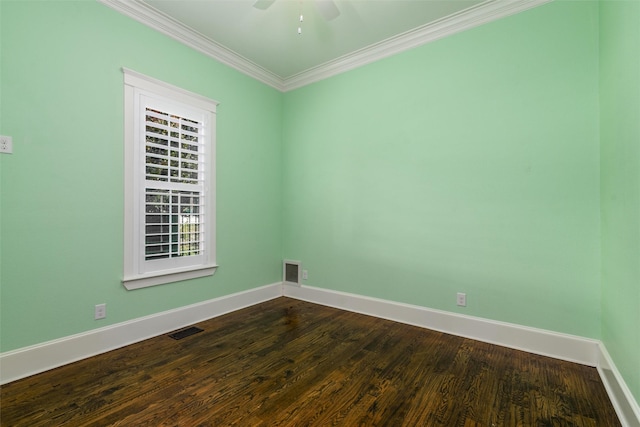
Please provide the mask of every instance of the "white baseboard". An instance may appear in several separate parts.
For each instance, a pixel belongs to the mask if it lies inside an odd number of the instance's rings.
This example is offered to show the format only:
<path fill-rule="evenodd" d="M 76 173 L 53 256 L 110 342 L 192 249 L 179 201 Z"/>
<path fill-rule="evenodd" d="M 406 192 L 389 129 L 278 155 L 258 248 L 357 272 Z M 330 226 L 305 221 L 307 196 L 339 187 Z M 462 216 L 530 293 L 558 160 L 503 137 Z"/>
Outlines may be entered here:
<path fill-rule="evenodd" d="M 628 427 L 640 427 L 640 407 L 634 398 L 603 344 L 601 343 L 599 347 L 599 358 L 598 371 L 606 389 L 610 399 L 623 426 Z"/>
<path fill-rule="evenodd" d="M 598 363 L 598 341 L 581 337 L 491 320 L 380 299 L 307 286 L 297 287 L 284 285 L 283 290 L 285 296 L 412 325 L 528 352 L 595 367 Z"/>
<path fill-rule="evenodd" d="M 623 427 L 640 427 L 640 410 L 635 400 L 608 354 L 604 345 L 600 341 L 551 331 L 491 320 L 364 296 L 308 286 L 302 287 L 283 285 L 283 296 L 395 321 L 515 349 L 577 363 L 597 368 Z"/>
<path fill-rule="evenodd" d="M 275 283 L 269 285 L 229 295 L 125 322 L 0 354 L 0 384 L 4 384 L 175 330 L 196 323 L 282 296 L 288 297 L 421 327 L 559 359 L 583 364 L 597 368 L 614 407 L 624 427 L 640 427 L 640 409 L 610 357 L 605 347 L 600 341 L 544 330 L 369 297 L 307 286 L 300 287 Z"/>
<path fill-rule="evenodd" d="M 0 354 L 0 384 L 4 384 L 112 350 L 234 311 L 282 296 L 282 283 L 273 284 L 233 294 L 116 324 Z"/>

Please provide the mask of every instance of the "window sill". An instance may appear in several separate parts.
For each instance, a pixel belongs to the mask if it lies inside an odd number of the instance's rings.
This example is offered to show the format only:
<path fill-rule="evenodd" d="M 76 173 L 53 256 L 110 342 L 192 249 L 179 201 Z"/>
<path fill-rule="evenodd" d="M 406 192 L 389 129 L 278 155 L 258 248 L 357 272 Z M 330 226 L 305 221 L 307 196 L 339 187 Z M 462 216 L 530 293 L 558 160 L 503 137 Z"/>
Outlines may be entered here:
<path fill-rule="evenodd" d="M 127 290 L 132 290 L 191 279 L 214 275 L 218 265 L 209 265 L 196 268 L 169 270 L 134 276 L 126 277 L 123 278 L 122 282 Z"/>

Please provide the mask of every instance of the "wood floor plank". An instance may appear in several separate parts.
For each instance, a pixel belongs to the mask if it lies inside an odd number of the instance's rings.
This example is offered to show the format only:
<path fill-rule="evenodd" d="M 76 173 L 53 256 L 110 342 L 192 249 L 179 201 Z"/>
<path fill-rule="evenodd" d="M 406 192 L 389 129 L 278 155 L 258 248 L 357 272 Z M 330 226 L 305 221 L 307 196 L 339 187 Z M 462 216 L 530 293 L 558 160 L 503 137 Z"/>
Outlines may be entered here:
<path fill-rule="evenodd" d="M 204 331 L 178 341 L 161 336 L 6 385 L 0 388 L 0 426 L 296 426 L 415 426 L 470 427 L 525 426 L 620 427 L 596 369 L 406 325 L 286 298 L 280 298 L 197 324 Z"/>

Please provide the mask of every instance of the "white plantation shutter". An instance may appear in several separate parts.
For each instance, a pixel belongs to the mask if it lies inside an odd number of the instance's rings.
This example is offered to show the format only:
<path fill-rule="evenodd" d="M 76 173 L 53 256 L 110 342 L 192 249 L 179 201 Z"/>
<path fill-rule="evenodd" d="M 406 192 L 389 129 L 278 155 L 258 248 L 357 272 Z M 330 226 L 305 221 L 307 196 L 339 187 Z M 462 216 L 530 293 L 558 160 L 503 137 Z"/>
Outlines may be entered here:
<path fill-rule="evenodd" d="M 215 218 L 213 186 L 214 180 L 213 162 L 215 102 L 170 86 L 125 69 L 125 106 L 132 104 L 131 121 L 125 121 L 126 134 L 132 133 L 130 150 L 125 150 L 127 165 L 131 164 L 131 170 L 125 174 L 131 186 L 125 199 L 126 211 L 131 210 L 130 225 L 125 220 L 125 286 L 130 289 L 212 274 L 215 268 Z"/>
<path fill-rule="evenodd" d="M 145 98 L 145 105 L 141 106 L 145 120 L 144 132 L 145 144 L 144 169 L 145 178 L 144 191 L 145 226 L 143 230 L 144 261 L 199 256 L 205 251 L 204 231 L 207 225 L 204 211 L 206 170 L 204 161 L 206 154 L 204 127 L 204 122 L 193 114 L 186 118 L 184 113 L 179 115 L 161 107 L 153 100 Z"/>

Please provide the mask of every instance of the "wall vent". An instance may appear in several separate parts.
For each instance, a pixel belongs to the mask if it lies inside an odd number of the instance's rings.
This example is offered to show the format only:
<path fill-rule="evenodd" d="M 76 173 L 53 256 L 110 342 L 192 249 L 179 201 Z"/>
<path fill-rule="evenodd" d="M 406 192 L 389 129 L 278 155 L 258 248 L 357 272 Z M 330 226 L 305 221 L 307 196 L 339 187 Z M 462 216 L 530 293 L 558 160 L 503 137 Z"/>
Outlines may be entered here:
<path fill-rule="evenodd" d="M 283 260 L 283 283 L 293 285 L 300 286 L 301 276 L 301 261 Z"/>

